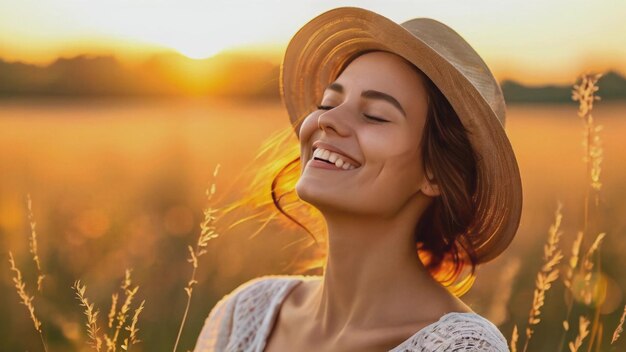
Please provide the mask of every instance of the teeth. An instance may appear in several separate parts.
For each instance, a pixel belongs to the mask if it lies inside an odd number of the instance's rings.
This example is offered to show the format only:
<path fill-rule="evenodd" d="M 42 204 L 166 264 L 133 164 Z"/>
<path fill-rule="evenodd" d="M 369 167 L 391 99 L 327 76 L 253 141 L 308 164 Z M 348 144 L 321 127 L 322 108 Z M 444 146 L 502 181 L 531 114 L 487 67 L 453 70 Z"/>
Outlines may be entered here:
<path fill-rule="evenodd" d="M 314 157 L 323 159 L 335 164 L 336 167 L 346 170 L 350 170 L 355 168 L 355 166 L 346 161 L 342 159 L 341 155 L 337 154 L 338 153 L 331 152 L 322 148 L 319 148 L 314 151 L 313 156 Z"/>

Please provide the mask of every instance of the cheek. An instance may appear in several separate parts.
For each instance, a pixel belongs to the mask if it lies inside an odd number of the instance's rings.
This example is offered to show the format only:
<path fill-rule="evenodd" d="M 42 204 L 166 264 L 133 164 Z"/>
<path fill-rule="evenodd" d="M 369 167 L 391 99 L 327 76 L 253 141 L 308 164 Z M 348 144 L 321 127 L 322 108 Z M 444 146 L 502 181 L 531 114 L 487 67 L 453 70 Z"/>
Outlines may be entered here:
<path fill-rule="evenodd" d="M 411 147 L 411 142 L 409 136 L 400 129 L 384 129 L 364 129 L 359 136 L 359 142 L 368 161 L 379 163 L 384 162 L 397 162 L 397 158 L 405 157 Z"/>
<path fill-rule="evenodd" d="M 417 145 L 419 141 L 415 140 L 415 136 L 402 133 L 390 133 L 383 138 L 379 132 L 371 135 L 363 135 L 367 140 L 362 143 L 368 161 L 373 166 L 373 170 L 377 175 L 378 180 L 386 184 L 392 183 L 399 184 L 413 183 L 420 177 L 421 171 L 421 151 Z"/>

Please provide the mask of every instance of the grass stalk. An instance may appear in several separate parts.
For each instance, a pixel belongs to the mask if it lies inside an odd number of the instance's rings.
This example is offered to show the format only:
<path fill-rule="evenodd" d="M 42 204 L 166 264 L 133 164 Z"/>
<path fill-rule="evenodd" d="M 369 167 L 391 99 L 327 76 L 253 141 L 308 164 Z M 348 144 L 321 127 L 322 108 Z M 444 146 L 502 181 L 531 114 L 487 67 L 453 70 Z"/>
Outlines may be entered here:
<path fill-rule="evenodd" d="M 205 254 L 208 241 L 214 238 L 218 237 L 215 226 L 216 217 L 213 215 L 218 211 L 211 206 L 212 198 L 216 190 L 215 182 L 214 181 L 218 173 L 220 165 L 218 164 L 214 170 L 213 175 L 213 181 L 209 188 L 206 191 L 208 207 L 204 211 L 204 219 L 200 225 L 201 230 L 196 244 L 195 249 L 190 245 L 188 246 L 189 254 L 188 262 L 190 262 L 192 266 L 192 270 L 191 277 L 184 289 L 187 295 L 187 300 L 186 305 L 174 347 L 172 352 L 176 352 L 179 344 L 187 317 L 191 301 L 193 290 L 193 286 L 197 284 L 196 275 L 199 257 Z"/>
<path fill-rule="evenodd" d="M 579 320 L 579 333 L 575 339 L 575 340 L 569 343 L 568 346 L 570 350 L 570 352 L 577 352 L 580 347 L 581 347 L 584 340 L 589 333 L 588 328 L 590 322 L 589 321 L 586 317 L 580 315 Z"/>
<path fill-rule="evenodd" d="M 126 322 L 132 301 L 138 290 L 139 286 L 135 286 L 134 288 L 131 288 L 132 284 L 131 275 L 131 270 L 127 269 L 125 272 L 125 278 L 121 287 L 125 295 L 124 301 L 118 312 L 116 317 L 117 321 L 117 325 L 113 336 L 107 344 L 112 346 L 114 351 L 116 351 L 117 342 L 119 337 L 119 335 Z"/>
<path fill-rule="evenodd" d="M 121 348 L 128 352 L 130 350 L 130 346 L 137 343 L 142 342 L 137 339 L 137 334 L 138 330 L 136 327 L 138 320 L 139 314 L 143 311 L 144 307 L 145 300 L 143 300 L 140 305 L 135 311 L 132 320 L 131 325 L 125 328 L 129 333 L 129 337 L 125 338 Z"/>
<path fill-rule="evenodd" d="M 512 333 L 512 335 L 510 343 L 510 348 L 511 352 L 517 352 L 517 345 L 519 337 L 518 331 L 517 324 L 515 324 Z"/>
<path fill-rule="evenodd" d="M 533 299 L 533 303 L 530 310 L 527 328 L 526 329 L 526 337 L 523 352 L 527 351 L 531 337 L 534 331 L 533 326 L 537 325 L 540 321 L 541 308 L 544 306 L 546 292 L 550 289 L 553 282 L 558 279 L 559 273 L 558 265 L 563 256 L 561 251 L 558 247 L 558 243 L 561 235 L 560 226 L 562 218 L 562 203 L 559 202 L 555 214 L 555 223 L 549 228 L 548 240 L 544 247 L 544 255 L 543 257 L 544 263 L 537 275 Z"/>
<path fill-rule="evenodd" d="M 42 288 L 43 280 L 45 276 L 43 273 L 38 252 L 37 238 L 36 229 L 36 224 L 33 213 L 32 208 L 32 200 L 29 192 L 27 198 L 28 214 L 31 231 L 29 239 L 29 250 L 32 255 L 33 261 L 35 262 L 38 274 L 37 283 L 37 289 L 41 294 Z"/>
<path fill-rule="evenodd" d="M 584 153 L 583 162 L 585 162 L 586 170 L 587 186 L 585 192 L 583 215 L 583 230 L 579 232 L 579 236 L 574 243 L 574 247 L 580 247 L 584 234 L 588 233 L 590 228 L 590 208 L 591 192 L 596 190 L 596 206 L 598 202 L 598 192 L 602 185 L 599 179 L 601 170 L 600 165 L 602 158 L 602 150 L 598 133 L 603 126 L 594 126 L 594 122 L 592 113 L 594 101 L 601 99 L 595 94 L 599 89 L 597 82 L 603 74 L 582 74 L 572 88 L 572 100 L 579 102 L 577 115 L 584 121 L 584 136 L 583 141 Z M 570 318 L 575 300 L 573 299 L 566 303 L 566 315 L 563 324 L 563 328 L 557 352 L 562 352 L 566 337 L 569 330 Z M 576 262 L 570 262 L 570 269 L 572 273 L 576 268 Z M 566 288 L 571 290 L 571 282 L 566 280 L 565 283 Z M 578 253 L 573 250 L 572 256 L 579 254 Z M 571 281 L 571 276 L 567 276 Z"/>
<path fill-rule="evenodd" d="M 28 294 L 26 286 L 23 280 L 21 272 L 17 267 L 15 263 L 13 255 L 11 251 L 9 251 L 9 258 L 10 268 L 15 274 L 13 281 L 19 297 L 20 297 L 21 301 L 20 303 L 27 307 L 32 322 L 33 322 L 35 329 L 38 333 L 40 337 L 44 351 L 48 352 L 47 351 L 47 346 L 44 339 L 43 334 L 42 323 L 36 318 L 34 303 L 33 305 L 34 296 Z"/>
<path fill-rule="evenodd" d="M 623 326 L 626 319 L 626 306 L 625 304 L 624 309 L 624 310 L 620 319 L 620 320 L 613 333 L 611 344 L 612 346 L 619 339 L 620 335 L 623 331 Z"/>
<path fill-rule="evenodd" d="M 75 289 L 77 297 L 81 304 L 85 308 L 84 312 L 87 318 L 86 328 L 87 326 L 88 335 L 90 339 L 90 343 L 96 352 L 100 352 L 102 341 L 98 333 L 99 329 L 97 325 L 97 318 L 99 311 L 94 308 L 94 303 L 89 304 L 87 297 L 85 297 L 86 285 L 81 286 L 80 282 L 78 279 L 74 284 L 73 288 Z"/>

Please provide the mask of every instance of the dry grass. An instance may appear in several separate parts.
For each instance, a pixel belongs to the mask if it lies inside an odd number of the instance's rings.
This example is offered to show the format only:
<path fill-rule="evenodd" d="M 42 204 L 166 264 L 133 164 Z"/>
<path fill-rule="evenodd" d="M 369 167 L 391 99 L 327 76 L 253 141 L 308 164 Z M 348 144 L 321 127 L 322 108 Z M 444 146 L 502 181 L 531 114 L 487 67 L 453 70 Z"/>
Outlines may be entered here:
<path fill-rule="evenodd" d="M 128 336 L 124 338 L 122 343 L 119 347 L 127 352 L 131 345 L 141 342 L 137 338 L 137 334 L 138 330 L 137 325 L 139 316 L 144 308 L 145 300 L 141 302 L 140 306 L 135 309 L 133 317 L 129 326 L 127 321 L 133 299 L 138 291 L 138 286 L 132 287 L 131 270 L 127 269 L 121 286 L 125 299 L 120 309 L 116 313 L 116 307 L 118 295 L 113 293 L 112 303 L 108 319 L 108 326 L 110 333 L 104 333 L 102 337 L 99 335 L 98 318 L 99 311 L 95 309 L 93 303 L 89 304 L 88 300 L 85 296 L 86 285 L 81 286 L 80 281 L 76 281 L 73 287 L 76 290 L 78 298 L 85 310 L 84 312 L 87 317 L 87 321 L 86 325 L 90 344 L 97 352 L 101 350 L 103 341 L 106 347 L 106 352 L 115 352 L 118 348 L 118 342 L 121 332 L 128 331 Z M 116 321 L 117 325 L 113 326 Z"/>
<path fill-rule="evenodd" d="M 112 294 L 112 298 L 111 305 L 108 317 L 108 327 L 112 329 L 113 325 L 116 313 L 115 314 L 117 307 L 118 295 L 119 294 L 116 293 Z"/>
<path fill-rule="evenodd" d="M 35 328 L 39 332 L 41 332 L 41 322 L 37 318 L 35 314 L 35 309 L 33 304 L 34 296 L 29 295 L 22 277 L 21 271 L 16 267 L 12 252 L 9 250 L 9 257 L 10 269 L 15 272 L 15 276 L 13 279 L 18 295 L 21 299 L 21 303 L 26 306 L 29 312 L 30 316 Z"/>
<path fill-rule="evenodd" d="M 32 322 L 40 337 L 44 351 L 47 351 L 47 346 L 43 334 L 42 323 L 36 316 L 33 301 L 36 296 L 28 294 L 28 292 L 20 270 L 17 267 L 12 252 L 9 250 L 9 256 L 10 270 L 14 272 L 13 282 L 19 296 L 22 304 L 27 307 Z M 31 231 L 31 235 L 29 239 L 29 243 L 30 251 L 37 266 L 38 275 L 37 284 L 38 290 L 41 294 L 42 288 L 43 276 L 38 254 L 34 217 L 32 212 L 30 195 L 27 195 L 27 201 Z"/>
<path fill-rule="evenodd" d="M 591 305 L 593 300 L 594 287 L 592 287 L 591 281 L 593 272 L 594 264 L 593 258 L 606 234 L 601 232 L 596 238 L 588 250 L 584 258 L 582 268 L 583 275 L 585 286 L 584 284 L 582 295 L 585 305 Z"/>
<path fill-rule="evenodd" d="M 137 324 L 139 316 L 144 307 L 145 299 L 136 310 L 130 325 L 125 325 L 132 301 L 139 287 L 130 288 L 132 284 L 130 270 L 127 270 L 121 287 L 126 297 L 118 313 L 116 313 L 118 295 L 113 293 L 108 327 L 113 328 L 114 321 L 117 320 L 114 333 L 111 338 L 106 332 L 102 338 L 99 333 L 98 318 L 99 311 L 94 307 L 94 303 L 90 303 L 85 295 L 86 285 L 81 285 L 80 280 L 75 281 L 72 287 L 76 292 L 76 296 L 84 310 L 87 320 L 86 327 L 90 345 L 98 352 L 102 349 L 102 342 L 106 342 L 106 352 L 117 352 L 117 343 L 122 329 L 128 331 L 128 337 L 124 338 L 123 342 L 120 347 L 124 350 L 129 350 L 130 346 L 139 342 L 137 338 Z M 35 327 L 40 337 L 45 351 L 47 352 L 47 346 L 43 337 L 42 324 L 36 316 L 33 301 L 35 297 L 28 294 L 21 272 L 15 264 L 13 253 L 9 250 L 9 261 L 12 271 L 16 273 L 13 280 L 22 304 L 26 306 Z M 28 211 L 31 233 L 29 239 L 29 250 L 35 263 L 38 275 L 37 280 L 38 291 L 42 293 L 42 283 L 45 276 L 42 271 L 38 251 L 36 225 L 32 209 L 32 198 L 27 193 Z"/>
<path fill-rule="evenodd" d="M 586 173 L 588 185 L 586 189 L 584 205 L 584 223 L 583 234 L 590 232 L 590 211 L 592 194 L 594 198 L 593 206 L 597 208 L 599 204 L 601 187 L 600 176 L 603 151 L 599 134 L 602 128 L 601 124 L 596 127 L 593 115 L 593 105 L 596 100 L 600 100 L 596 93 L 599 89 L 597 82 L 603 76 L 599 74 L 585 74 L 581 76 L 580 83 L 573 86 L 572 99 L 579 102 L 578 116 L 583 119 L 585 125 L 583 142 L 584 154 L 583 161 L 586 165 Z M 591 305 L 592 289 L 590 284 L 593 267 L 591 257 L 596 251 L 605 234 L 600 233 L 588 251 L 580 271 L 584 276 L 585 286 L 583 290 L 584 304 Z M 597 351 L 601 346 L 601 336 L 602 326 L 599 307 L 596 306 L 594 314 L 588 351 L 590 352 L 597 340 Z M 601 269 L 598 264 L 597 272 L 601 273 Z M 568 321 L 571 308 L 568 307 Z M 597 305 L 602 302 L 593 302 Z"/>
<path fill-rule="evenodd" d="M 81 306 L 85 308 L 84 312 L 87 318 L 87 322 L 86 325 L 91 346 L 98 352 L 100 352 L 102 344 L 102 338 L 98 335 L 99 329 L 97 323 L 97 319 L 99 312 L 98 310 L 94 308 L 94 303 L 89 304 L 87 297 L 85 297 L 86 286 L 80 284 L 80 280 L 77 280 L 73 287 L 76 292 L 77 298 L 80 302 Z"/>
<path fill-rule="evenodd" d="M 131 276 L 131 270 L 127 269 L 121 285 L 123 301 L 118 311 L 118 302 L 121 296 L 114 292 L 111 297 L 111 307 L 107 316 L 110 333 L 105 332 L 101 335 L 98 323 L 99 310 L 95 308 L 94 303 L 90 303 L 85 294 L 86 286 L 81 284 L 79 280 L 75 281 L 73 288 L 87 318 L 86 327 L 90 346 L 98 352 L 102 351 L 104 343 L 107 352 L 116 352 L 118 348 L 118 341 L 122 338 L 121 335 L 125 330 L 129 335 L 124 337 L 119 348 L 127 352 L 132 345 L 139 343 L 137 325 L 140 315 L 144 308 L 145 300 L 135 309 L 132 319 L 128 322 L 129 315 L 132 303 L 138 291 L 139 286 L 133 286 Z M 191 278 L 184 289 L 187 294 L 187 303 L 174 349 L 176 351 L 184 326 L 190 305 L 194 285 L 197 284 L 196 275 L 199 257 L 206 254 L 206 247 L 211 239 L 218 237 L 215 224 L 217 210 L 210 205 L 216 190 L 214 181 L 206 191 L 209 207 L 204 210 L 204 220 L 200 225 L 201 231 L 195 247 L 188 246 L 190 256 L 188 260 L 192 266 Z M 46 352 L 47 348 L 43 336 L 40 320 L 36 317 L 33 302 L 34 296 L 28 294 L 21 272 L 16 266 L 12 252 L 9 252 L 9 261 L 11 270 L 15 273 L 14 282 L 21 301 L 27 308 L 35 328 L 40 336 Z M 38 274 L 38 285 L 40 293 L 43 277 L 37 247 L 37 238 L 30 194 L 27 195 L 28 201 L 29 217 L 31 226 L 30 249 Z M 213 173 L 213 178 L 217 177 L 220 164 L 218 164 Z"/>
<path fill-rule="evenodd" d="M 179 329 L 176 341 L 174 346 L 173 351 L 176 352 L 184 328 L 190 305 L 194 285 L 197 284 L 196 275 L 198 264 L 198 258 L 206 253 L 206 248 L 210 240 L 219 236 L 216 231 L 215 222 L 216 218 L 214 214 L 218 211 L 212 207 L 212 199 L 216 191 L 216 186 L 214 181 L 218 173 L 220 165 L 218 164 L 215 168 L 213 174 L 213 181 L 206 192 L 208 206 L 204 211 L 204 219 L 200 226 L 202 228 L 197 241 L 195 249 L 190 245 L 188 248 L 190 256 L 188 259 L 192 266 L 192 273 L 187 285 L 184 289 L 187 294 L 187 299 L 186 306 Z"/>
<path fill-rule="evenodd" d="M 614 331 L 611 342 L 611 344 L 614 344 L 619 339 L 620 335 L 623 331 L 623 325 L 626 318 L 626 306 L 625 306 L 619 322 L 619 323 Z"/>
<path fill-rule="evenodd" d="M 139 314 L 143 311 L 144 307 L 145 300 L 143 300 L 139 307 L 135 311 L 133 316 L 131 325 L 125 328 L 129 333 L 129 337 L 125 338 L 123 343 L 121 347 L 126 351 L 130 350 L 130 345 L 136 344 L 140 342 L 137 338 L 138 328 L 137 330 L 137 325 Z"/>
<path fill-rule="evenodd" d="M 512 336 L 510 342 L 510 348 L 511 352 L 517 352 L 517 345 L 519 337 L 517 325 L 515 324 L 512 332 Z"/>
<path fill-rule="evenodd" d="M 45 276 L 42 271 L 41 265 L 38 252 L 36 226 L 32 209 L 32 200 L 30 194 L 27 194 L 27 198 L 28 214 L 31 231 L 31 234 L 29 240 L 29 250 L 32 255 L 34 263 L 35 262 L 38 274 L 37 283 L 38 292 L 42 292 L 42 288 L 43 280 Z"/>
<path fill-rule="evenodd" d="M 603 152 L 600 139 L 599 134 L 603 127 L 602 125 L 595 125 L 594 119 L 592 113 L 594 101 L 602 99 L 595 94 L 599 89 L 597 83 L 603 74 L 596 74 L 594 75 L 582 75 L 580 84 L 575 84 L 572 94 L 572 99 L 579 102 L 578 114 L 583 120 L 585 124 L 584 136 L 582 145 L 585 150 L 583 160 L 587 165 L 587 169 L 590 181 L 590 186 L 594 191 L 599 191 L 602 185 L 600 178 L 602 156 Z M 598 199 L 596 197 L 596 205 Z"/>
<path fill-rule="evenodd" d="M 27 307 L 31 319 L 37 332 L 38 332 L 41 339 L 44 351 L 47 351 L 47 347 L 45 341 L 43 337 L 42 324 L 36 316 L 34 304 L 33 305 L 34 296 L 28 294 L 25 283 L 22 277 L 21 271 L 16 267 L 12 252 L 9 250 L 9 257 L 10 269 L 15 272 L 15 276 L 13 279 L 14 284 L 22 304 Z"/>
<path fill-rule="evenodd" d="M 550 226 L 547 243 L 544 246 L 544 252 L 543 257 L 544 263 L 536 277 L 533 301 L 530 311 L 526 331 L 526 338 L 523 351 L 527 351 L 530 340 L 534 331 L 533 326 L 537 325 L 541 320 L 540 316 L 542 308 L 545 302 L 545 298 L 546 292 L 551 288 L 552 284 L 559 276 L 559 271 L 558 266 L 563 256 L 562 251 L 557 247 L 562 234 L 560 228 L 562 217 L 562 203 L 559 202 L 555 214 L 555 220 L 554 224 Z"/>
<path fill-rule="evenodd" d="M 570 342 L 568 345 L 570 352 L 576 352 L 581 346 L 584 340 L 589 333 L 588 328 L 590 321 L 585 317 L 580 315 L 579 320 L 579 333 L 573 342 Z"/>
<path fill-rule="evenodd" d="M 602 126 L 595 126 L 592 114 L 594 101 L 601 99 L 594 93 L 598 91 L 597 81 L 602 75 L 582 75 L 579 83 L 575 85 L 572 94 L 572 99 L 579 102 L 578 114 L 584 121 L 585 134 L 583 139 L 584 155 L 583 160 L 586 165 L 586 176 L 587 184 L 584 203 L 583 229 L 578 231 L 572 245 L 571 255 L 564 270 L 563 281 L 565 287 L 576 299 L 567 301 L 567 310 L 566 317 L 562 322 L 563 331 L 560 344 L 557 351 L 562 351 L 566 335 L 570 327 L 569 320 L 576 300 L 587 308 L 592 310 L 593 316 L 592 320 L 583 315 L 579 317 L 579 331 L 574 341 L 569 342 L 568 347 L 571 352 L 579 350 L 588 335 L 588 352 L 593 350 L 600 351 L 602 338 L 602 321 L 600 321 L 600 306 L 603 302 L 604 297 L 598 294 L 598 278 L 601 274 L 599 250 L 606 233 L 599 233 L 581 260 L 581 247 L 585 234 L 591 232 L 590 207 L 598 207 L 602 185 L 600 179 L 602 155 L 603 152 L 599 135 Z M 551 228 L 547 243 L 544 247 L 544 264 L 537 276 L 533 300 L 526 331 L 526 340 L 523 351 L 527 350 L 529 341 L 533 333 L 533 326 L 540 322 L 541 307 L 545 304 L 545 293 L 559 276 L 558 265 L 562 257 L 558 244 L 560 235 L 558 231 L 561 220 L 560 210 L 562 205 L 559 203 L 555 224 Z M 515 352 L 518 338 L 517 325 L 514 326 L 511 342 L 511 350 Z M 619 337 L 624 319 L 624 314 L 613 335 L 613 343 Z M 582 287 L 573 284 L 582 281 Z"/>
<path fill-rule="evenodd" d="M 583 235 L 583 231 L 578 231 L 577 236 L 573 243 L 572 248 L 572 252 L 569 260 L 567 269 L 565 277 L 563 282 L 566 288 L 571 289 L 572 281 L 574 273 L 578 265 L 580 249 L 582 241 Z M 565 325 L 568 322 L 564 321 Z"/>
<path fill-rule="evenodd" d="M 111 307 L 111 312 L 114 316 L 117 323 L 112 337 L 107 334 L 104 335 L 107 347 L 107 352 L 113 352 L 117 351 L 117 343 L 122 329 L 128 329 L 125 325 L 132 302 L 138 290 L 139 286 L 132 288 L 131 271 L 132 270 L 128 269 L 125 272 L 125 277 L 122 283 L 121 288 L 125 298 L 123 303 L 116 315 L 115 313 L 114 306 Z"/>

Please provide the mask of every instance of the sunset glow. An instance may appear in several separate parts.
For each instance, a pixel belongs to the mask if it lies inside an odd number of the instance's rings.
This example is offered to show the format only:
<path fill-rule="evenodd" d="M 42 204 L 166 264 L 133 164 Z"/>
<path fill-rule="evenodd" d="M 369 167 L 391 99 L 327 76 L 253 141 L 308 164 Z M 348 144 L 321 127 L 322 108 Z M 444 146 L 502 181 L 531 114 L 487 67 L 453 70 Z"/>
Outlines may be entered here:
<path fill-rule="evenodd" d="M 69 56 L 84 53 L 112 53 L 125 62 L 142 59 L 157 51 L 172 50 L 194 59 L 203 59 L 232 48 L 267 45 L 282 48 L 299 27 L 315 16 L 333 7 L 346 6 L 359 6 L 378 12 L 397 22 L 402 22 L 415 17 L 430 17 L 446 23 L 464 36 L 480 53 L 499 79 L 511 78 L 528 83 L 570 83 L 574 76 L 584 70 L 616 70 L 626 74 L 626 40 L 622 33 L 626 32 L 623 16 L 626 11 L 626 2 L 602 0 L 591 3 L 579 0 L 546 2 L 533 0 L 521 1 L 466 3 L 451 1 L 425 2 L 417 6 L 414 2 L 352 1 L 281 2 L 277 0 L 257 1 L 156 1 L 91 1 L 26 0 L 0 4 L 0 59 L 45 64 L 53 61 L 59 56 Z"/>

